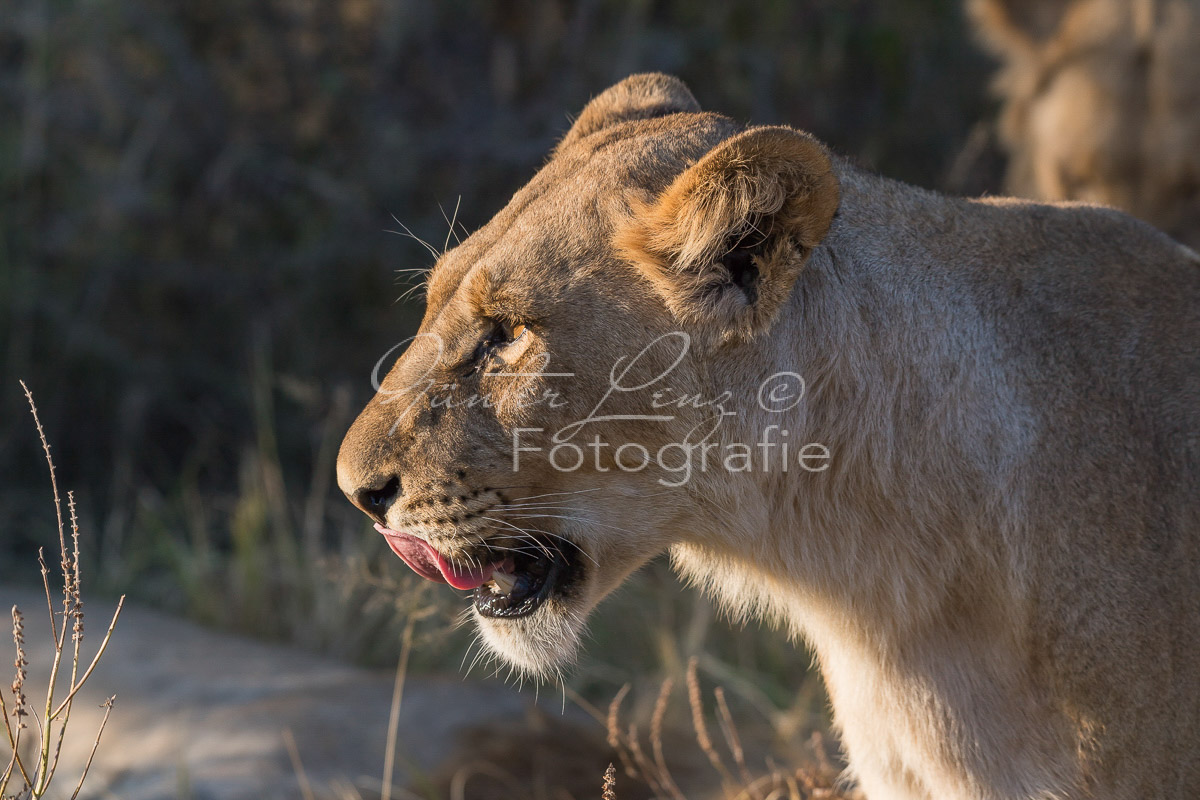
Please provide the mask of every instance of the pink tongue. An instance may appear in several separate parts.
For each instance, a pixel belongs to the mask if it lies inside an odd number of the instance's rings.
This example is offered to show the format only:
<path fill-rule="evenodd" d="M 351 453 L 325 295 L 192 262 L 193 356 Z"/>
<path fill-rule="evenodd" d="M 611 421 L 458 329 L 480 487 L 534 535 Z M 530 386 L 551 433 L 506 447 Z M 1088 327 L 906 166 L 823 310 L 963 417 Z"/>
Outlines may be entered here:
<path fill-rule="evenodd" d="M 384 535 L 391 549 L 412 569 L 424 578 L 436 582 L 445 582 L 460 590 L 474 589 L 489 581 L 496 565 L 486 565 L 480 568 L 470 568 L 454 564 L 448 561 L 435 549 L 423 540 L 410 534 L 390 529 L 376 523 L 375 527 L 378 532 Z"/>

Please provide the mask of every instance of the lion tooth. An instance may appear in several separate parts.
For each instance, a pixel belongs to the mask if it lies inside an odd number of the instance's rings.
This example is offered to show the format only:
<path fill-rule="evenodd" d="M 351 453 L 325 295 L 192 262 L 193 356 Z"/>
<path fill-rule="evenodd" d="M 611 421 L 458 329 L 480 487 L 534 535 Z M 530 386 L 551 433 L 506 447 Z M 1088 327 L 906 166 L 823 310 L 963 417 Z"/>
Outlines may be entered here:
<path fill-rule="evenodd" d="M 516 583 L 515 577 L 499 571 L 494 571 L 492 575 L 493 591 L 499 594 L 507 594 L 511 592 Z"/>

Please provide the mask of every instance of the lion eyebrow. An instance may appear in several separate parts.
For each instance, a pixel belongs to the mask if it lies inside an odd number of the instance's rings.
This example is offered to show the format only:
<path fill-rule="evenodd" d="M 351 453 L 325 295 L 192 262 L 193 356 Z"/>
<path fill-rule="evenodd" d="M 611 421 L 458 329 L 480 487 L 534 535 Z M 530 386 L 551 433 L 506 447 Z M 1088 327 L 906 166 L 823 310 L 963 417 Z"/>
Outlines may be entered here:
<path fill-rule="evenodd" d="M 495 279 L 485 267 L 473 267 L 464 280 L 462 286 L 466 298 L 478 315 L 487 317 L 487 312 L 494 303 L 494 298 L 499 288 Z"/>
<path fill-rule="evenodd" d="M 521 305 L 505 288 L 490 280 L 484 282 L 488 285 L 480 287 L 472 287 L 471 298 L 472 304 L 481 317 L 488 319 L 512 323 L 527 322 L 526 315 L 515 310 Z"/>

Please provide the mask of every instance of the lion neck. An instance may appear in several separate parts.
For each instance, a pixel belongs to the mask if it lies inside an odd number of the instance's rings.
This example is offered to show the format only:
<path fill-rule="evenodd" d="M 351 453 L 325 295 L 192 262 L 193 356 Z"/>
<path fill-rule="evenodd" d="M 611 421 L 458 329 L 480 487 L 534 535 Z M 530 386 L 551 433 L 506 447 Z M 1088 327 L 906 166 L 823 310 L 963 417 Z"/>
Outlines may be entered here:
<path fill-rule="evenodd" d="M 1011 481 L 1024 439 L 1020 403 L 1007 392 L 988 326 L 959 277 L 976 267 L 967 259 L 948 261 L 936 254 L 944 249 L 961 255 L 970 246 L 958 238 L 959 222 L 972 211 L 966 204 L 872 176 L 844 164 L 838 166 L 843 201 L 827 240 L 813 253 L 772 333 L 716 361 L 711 374 L 752 406 L 725 431 L 726 439 L 758 444 L 770 425 L 787 430 L 794 449 L 815 442 L 829 449 L 828 469 L 816 472 L 793 468 L 710 475 L 694 489 L 705 520 L 672 555 L 684 575 L 716 595 L 735 618 L 762 612 L 821 647 L 822 631 L 853 631 L 864 641 L 883 643 L 934 628 L 950 614 L 960 617 L 963 592 L 979 600 L 1006 596 L 997 583 L 1018 574 L 993 532 L 1013 517 L 1015 490 Z M 753 402 L 765 375 L 796 372 L 805 380 L 804 402 L 784 413 L 769 413 Z M 979 601 L 981 615 L 995 611 Z"/>

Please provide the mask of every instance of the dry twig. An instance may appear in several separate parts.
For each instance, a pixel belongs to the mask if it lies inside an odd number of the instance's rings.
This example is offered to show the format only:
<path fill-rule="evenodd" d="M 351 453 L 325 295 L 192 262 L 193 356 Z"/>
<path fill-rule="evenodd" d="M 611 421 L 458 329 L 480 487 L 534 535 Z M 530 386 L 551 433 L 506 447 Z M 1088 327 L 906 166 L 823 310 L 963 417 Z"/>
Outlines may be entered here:
<path fill-rule="evenodd" d="M 68 492 L 67 501 L 71 534 L 69 547 L 51 450 L 30 391 L 21 381 L 48 464 L 57 522 L 62 576 L 62 612 L 55 611 L 44 552 L 39 551 L 38 559 L 44 587 L 54 652 L 51 662 L 43 712 L 39 715 L 30 713 L 26 695 L 27 663 L 24 646 L 24 615 L 15 605 L 12 609 L 14 643 L 16 647 L 15 676 L 10 688 L 13 706 L 11 712 L 0 691 L 0 718 L 11 753 L 7 767 L 0 777 L 0 796 L 44 797 L 57 769 L 72 705 L 78 693 L 90 677 L 107 648 L 123 605 L 124 597 L 120 598 L 111 621 L 95 655 L 80 675 L 84 621 L 78 520 L 73 493 Z M 32 717 L 37 726 L 36 764 L 27 764 L 21 752 L 21 733 L 27 728 L 26 717 Z M 104 705 L 105 713 L 72 798 L 77 797 L 92 763 L 115 699 L 111 696 Z M 65 696 L 58 697 L 60 677 L 68 657 L 70 662 Z M 15 794 L 8 794 L 14 779 L 19 779 Z M 71 631 L 71 644 L 68 652 L 66 638 L 69 627 Z"/>
<path fill-rule="evenodd" d="M 602 800 L 617 800 L 615 789 L 616 780 L 614 764 L 610 763 L 605 771 L 603 778 L 602 795 Z"/>
<path fill-rule="evenodd" d="M 689 661 L 686 679 L 687 683 L 689 704 L 691 708 L 693 725 L 698 745 L 715 769 L 719 772 L 726 787 L 734 785 L 737 781 L 725 765 L 723 760 L 712 742 L 704 716 L 703 704 L 701 690 L 697 671 L 698 659 L 693 656 Z"/>

